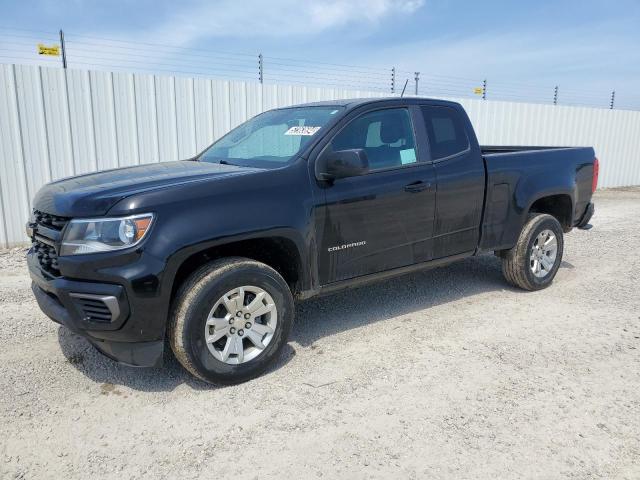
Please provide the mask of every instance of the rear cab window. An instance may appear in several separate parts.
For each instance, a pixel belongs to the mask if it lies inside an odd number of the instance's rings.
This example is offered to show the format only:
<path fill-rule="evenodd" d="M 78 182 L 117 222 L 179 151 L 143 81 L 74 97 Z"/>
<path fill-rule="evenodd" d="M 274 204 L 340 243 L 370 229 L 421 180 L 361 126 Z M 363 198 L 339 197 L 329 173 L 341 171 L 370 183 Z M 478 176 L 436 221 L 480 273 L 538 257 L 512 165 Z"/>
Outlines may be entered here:
<path fill-rule="evenodd" d="M 459 113 L 453 108 L 441 106 L 421 106 L 421 111 L 424 119 L 431 152 L 431 157 L 432 161 L 442 160 L 468 151 L 470 147 L 469 141 L 463 121 Z"/>

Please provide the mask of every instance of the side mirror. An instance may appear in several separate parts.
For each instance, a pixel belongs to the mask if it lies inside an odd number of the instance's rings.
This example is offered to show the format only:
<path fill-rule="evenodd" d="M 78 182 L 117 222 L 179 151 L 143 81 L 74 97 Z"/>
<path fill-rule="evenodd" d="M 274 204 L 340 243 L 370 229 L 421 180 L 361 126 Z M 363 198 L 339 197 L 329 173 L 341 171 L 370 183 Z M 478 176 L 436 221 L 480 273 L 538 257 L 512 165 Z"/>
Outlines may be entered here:
<path fill-rule="evenodd" d="M 337 179 L 367 174 L 369 171 L 369 164 L 366 152 L 362 149 L 348 149 L 350 150 L 329 151 L 322 155 L 318 166 L 317 175 L 319 180 L 331 181 Z"/>

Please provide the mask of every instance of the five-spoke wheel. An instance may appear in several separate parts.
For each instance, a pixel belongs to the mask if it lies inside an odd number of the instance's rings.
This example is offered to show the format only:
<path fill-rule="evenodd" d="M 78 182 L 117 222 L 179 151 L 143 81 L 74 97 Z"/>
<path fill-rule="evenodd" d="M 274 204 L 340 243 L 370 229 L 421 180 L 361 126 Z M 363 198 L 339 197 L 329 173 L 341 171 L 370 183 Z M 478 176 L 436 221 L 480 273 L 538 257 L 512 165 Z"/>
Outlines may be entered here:
<path fill-rule="evenodd" d="M 563 231 L 561 225 L 555 217 L 547 214 L 532 214 L 521 230 L 519 237 L 515 246 L 511 249 L 501 253 L 503 261 L 502 270 L 507 281 L 513 285 L 528 290 L 538 290 L 546 287 L 551 283 L 557 272 L 562 260 L 563 248 Z"/>
<path fill-rule="evenodd" d="M 533 273 L 537 278 L 542 278 L 549 274 L 552 270 L 556 259 L 558 248 L 557 240 L 555 234 L 550 230 L 546 229 L 539 233 L 534 242 L 531 249 L 530 262 L 530 266 Z"/>
<path fill-rule="evenodd" d="M 222 384 L 240 383 L 261 374 L 277 356 L 286 342 L 293 320 L 293 297 L 289 286 L 279 273 L 265 264 L 248 259 L 235 257 L 218 260 L 204 266 L 194 272 L 182 285 L 175 297 L 168 333 L 172 349 L 179 362 L 191 373 L 208 382 Z"/>
<path fill-rule="evenodd" d="M 262 288 L 254 286 L 242 286 L 226 292 L 215 304 L 209 313 L 205 326 L 205 339 L 208 349 L 216 359 L 229 364 L 240 364 L 251 360 L 260 354 L 272 341 L 274 332 L 277 326 L 277 309 L 273 298 Z"/>

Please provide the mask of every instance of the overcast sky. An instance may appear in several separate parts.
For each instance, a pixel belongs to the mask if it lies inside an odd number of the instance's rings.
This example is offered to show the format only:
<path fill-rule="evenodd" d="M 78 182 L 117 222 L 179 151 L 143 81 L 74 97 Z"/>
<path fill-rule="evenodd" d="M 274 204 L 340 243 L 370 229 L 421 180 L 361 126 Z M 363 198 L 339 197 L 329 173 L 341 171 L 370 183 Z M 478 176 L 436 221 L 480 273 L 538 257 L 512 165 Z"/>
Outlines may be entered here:
<path fill-rule="evenodd" d="M 516 86 L 519 93 L 559 84 L 561 92 L 580 92 L 584 95 L 606 95 L 615 88 L 619 102 L 640 108 L 640 0 L 527 1 L 379 0 L 267 0 L 174 1 L 156 0 L 68 1 L 62 0 L 16 1 L 0 0 L 3 14 L 0 44 L 7 54 L 9 28 L 51 31 L 63 28 L 72 39 L 73 34 L 252 54 L 263 53 L 266 59 L 278 57 L 372 66 L 458 77 L 505 83 L 505 93 Z"/>

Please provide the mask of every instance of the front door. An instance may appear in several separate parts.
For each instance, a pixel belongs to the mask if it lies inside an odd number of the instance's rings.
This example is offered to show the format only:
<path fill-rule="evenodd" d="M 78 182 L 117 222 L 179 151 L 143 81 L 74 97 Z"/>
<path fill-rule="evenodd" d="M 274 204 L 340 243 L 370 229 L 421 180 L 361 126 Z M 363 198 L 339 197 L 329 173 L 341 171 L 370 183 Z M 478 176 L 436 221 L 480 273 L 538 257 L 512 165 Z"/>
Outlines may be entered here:
<path fill-rule="evenodd" d="M 426 152 L 417 145 L 411 111 L 407 108 L 387 108 L 364 113 L 347 124 L 331 141 L 328 147 L 334 151 L 350 149 L 364 149 L 369 160 L 370 174 L 339 179 L 325 189 L 325 203 L 319 206 L 318 224 L 319 258 L 319 274 L 321 285 L 430 260 L 432 256 L 432 242 L 435 205 L 435 174 L 432 166 L 424 156 Z"/>

